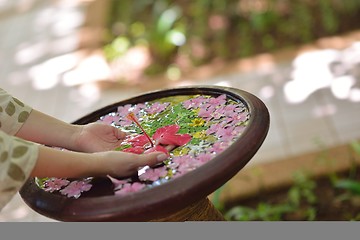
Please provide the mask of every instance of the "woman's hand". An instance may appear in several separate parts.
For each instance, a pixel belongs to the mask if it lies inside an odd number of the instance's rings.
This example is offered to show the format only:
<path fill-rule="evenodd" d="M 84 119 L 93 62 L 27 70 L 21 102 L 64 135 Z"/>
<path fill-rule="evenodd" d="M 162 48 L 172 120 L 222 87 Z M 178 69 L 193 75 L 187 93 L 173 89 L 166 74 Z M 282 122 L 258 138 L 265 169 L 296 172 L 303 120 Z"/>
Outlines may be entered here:
<path fill-rule="evenodd" d="M 63 177 L 68 178 L 77 177 L 100 176 L 104 176 L 109 175 L 115 177 L 127 177 L 136 173 L 139 168 L 146 166 L 153 166 L 167 159 L 167 155 L 161 152 L 155 152 L 147 154 L 135 154 L 118 151 L 109 151 L 93 153 L 88 153 L 68 151 L 61 150 L 44 146 L 39 146 L 39 156 L 31 175 L 35 177 Z"/>
<path fill-rule="evenodd" d="M 126 134 L 119 129 L 115 127 L 108 125 L 100 123 L 89 123 L 89 124 L 78 126 L 78 130 L 74 134 L 73 138 L 74 144 L 74 149 L 78 151 L 87 152 L 98 152 L 114 150 L 115 148 L 119 146 L 126 136 Z"/>
<path fill-rule="evenodd" d="M 109 175 L 113 177 L 126 177 L 130 176 L 134 174 L 142 167 L 149 166 L 153 166 L 157 164 L 161 163 L 169 157 L 161 152 L 156 152 L 145 154 L 138 154 L 128 153 L 117 151 L 109 151 L 107 152 L 103 152 L 95 153 L 97 160 L 98 169 L 103 169 L 104 172 L 100 172 L 100 175 L 104 174 Z"/>

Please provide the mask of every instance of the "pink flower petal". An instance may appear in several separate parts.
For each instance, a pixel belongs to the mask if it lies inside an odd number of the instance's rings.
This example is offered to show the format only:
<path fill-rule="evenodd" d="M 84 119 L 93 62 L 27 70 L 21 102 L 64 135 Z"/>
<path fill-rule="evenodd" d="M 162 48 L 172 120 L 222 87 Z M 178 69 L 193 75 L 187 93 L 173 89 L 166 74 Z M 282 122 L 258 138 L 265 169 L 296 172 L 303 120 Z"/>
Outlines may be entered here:
<path fill-rule="evenodd" d="M 146 170 L 144 174 L 139 175 L 139 179 L 143 181 L 149 180 L 150 181 L 155 181 L 161 178 L 166 176 L 167 175 L 167 171 L 166 167 L 159 167 L 161 168 L 156 168 L 154 169 L 150 168 Z"/>
<path fill-rule="evenodd" d="M 207 162 L 211 160 L 214 156 L 213 154 L 205 153 L 200 153 L 197 157 L 198 161 L 202 164 Z"/>
<path fill-rule="evenodd" d="M 115 191 L 121 188 L 123 185 L 128 183 L 128 180 L 120 180 L 110 176 L 111 175 L 107 175 L 108 178 L 110 179 L 114 186 L 114 191 Z"/>
<path fill-rule="evenodd" d="M 159 103 L 157 102 L 153 104 L 150 108 L 146 109 L 147 113 L 152 114 L 156 113 L 160 113 L 160 112 L 164 111 L 169 104 L 170 103 Z"/>
<path fill-rule="evenodd" d="M 115 191 L 116 196 L 117 195 L 123 195 L 129 193 L 133 193 L 139 191 L 145 187 L 145 185 L 140 183 L 135 182 L 135 183 L 132 184 L 128 183 L 124 184 L 123 188 L 119 189 L 121 190 Z"/>
<path fill-rule="evenodd" d="M 124 106 L 120 106 L 118 107 L 117 112 L 118 112 L 120 116 L 124 117 L 131 111 L 129 111 L 132 106 L 131 104 L 127 104 Z"/>
<path fill-rule="evenodd" d="M 72 181 L 68 186 L 61 190 L 60 189 L 61 194 L 65 195 L 68 197 L 72 197 L 76 198 L 80 197 L 81 193 L 87 191 L 88 191 L 91 189 L 92 185 L 86 182 L 82 181 Z"/>
<path fill-rule="evenodd" d="M 67 185 L 71 182 L 65 179 L 59 178 L 53 178 L 45 181 L 45 186 L 44 190 L 48 192 L 52 192 L 60 190 L 63 187 L 67 186 Z"/>

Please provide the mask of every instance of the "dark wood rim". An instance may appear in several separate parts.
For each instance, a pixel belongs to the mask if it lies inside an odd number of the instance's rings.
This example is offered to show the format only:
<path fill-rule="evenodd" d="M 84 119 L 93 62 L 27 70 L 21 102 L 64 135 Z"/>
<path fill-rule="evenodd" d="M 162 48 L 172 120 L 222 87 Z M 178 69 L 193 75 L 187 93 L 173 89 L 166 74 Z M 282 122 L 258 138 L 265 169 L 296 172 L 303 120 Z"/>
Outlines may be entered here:
<path fill-rule="evenodd" d="M 242 90 L 227 87 L 211 86 L 193 86 L 170 89 L 157 90 L 107 106 L 91 113 L 77 120 L 74 124 L 84 124 L 95 121 L 101 116 L 116 110 L 118 106 L 138 103 L 175 95 L 191 95 L 195 94 L 212 95 L 218 95 L 225 94 L 234 100 L 241 101 L 247 106 L 250 112 L 250 120 L 246 129 L 238 140 L 224 151 L 209 162 L 186 174 L 154 188 L 123 196 L 107 196 L 92 198 L 69 199 L 63 196 L 48 193 L 37 187 L 33 179 L 29 179 L 21 189 L 20 194 L 24 200 L 32 209 L 45 216 L 61 221 L 147 221 L 164 217 L 180 210 L 206 197 L 229 180 L 250 161 L 264 141 L 269 128 L 269 113 L 263 102 L 255 96 Z"/>

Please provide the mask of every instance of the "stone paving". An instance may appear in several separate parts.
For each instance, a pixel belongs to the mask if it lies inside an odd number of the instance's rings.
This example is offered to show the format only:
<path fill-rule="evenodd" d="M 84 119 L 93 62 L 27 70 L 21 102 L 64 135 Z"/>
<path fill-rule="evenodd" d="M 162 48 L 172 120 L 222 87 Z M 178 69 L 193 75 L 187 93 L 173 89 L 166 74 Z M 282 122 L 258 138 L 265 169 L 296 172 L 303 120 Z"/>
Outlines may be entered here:
<path fill-rule="evenodd" d="M 260 164 L 264 162 L 279 160 L 356 140 L 360 138 L 360 33 L 354 33 L 348 38 L 331 38 L 327 48 L 320 42 L 313 48 L 284 61 L 278 61 L 269 53 L 247 61 L 242 61 L 225 73 L 202 77 L 189 77 L 180 81 L 153 82 L 142 85 L 115 87 L 99 87 L 98 83 L 111 76 L 111 71 L 100 54 L 86 55 L 86 51 L 79 49 L 79 33 L 85 21 L 85 13 L 90 1 L 59 1 L 29 0 L 7 1 L 0 1 L 0 83 L 1 87 L 40 111 L 69 122 L 106 105 L 149 91 L 164 88 L 195 85 L 211 85 L 235 87 L 249 92 L 259 97 L 269 109 L 271 118 L 270 130 L 264 143 L 249 165 Z M 20 196 L 16 195 L 0 214 L 0 221 L 54 221 L 38 214 L 25 205 Z M 252 69 L 245 71 L 243 67 L 250 64 Z"/>

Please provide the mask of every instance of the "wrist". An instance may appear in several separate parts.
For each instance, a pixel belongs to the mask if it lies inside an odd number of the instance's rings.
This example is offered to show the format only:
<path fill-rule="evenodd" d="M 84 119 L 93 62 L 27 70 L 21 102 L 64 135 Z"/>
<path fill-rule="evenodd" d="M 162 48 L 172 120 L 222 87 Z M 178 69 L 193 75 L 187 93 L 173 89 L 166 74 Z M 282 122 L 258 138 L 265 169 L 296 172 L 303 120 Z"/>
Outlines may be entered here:
<path fill-rule="evenodd" d="M 52 143 L 51 146 L 54 146 L 64 148 L 68 150 L 77 151 L 79 150 L 78 142 L 79 134 L 80 136 L 82 130 L 82 126 L 78 125 L 68 124 L 70 123 L 65 123 L 60 127 L 56 129 L 55 130 L 55 134 L 58 136 L 53 141 L 48 143 Z"/>
<path fill-rule="evenodd" d="M 94 153 L 90 153 L 88 154 L 90 159 L 88 167 L 89 175 L 92 176 L 104 176 L 108 174 L 110 170 L 108 169 L 110 169 L 108 165 L 104 159 L 106 159 L 106 152 L 98 152 Z"/>
<path fill-rule="evenodd" d="M 70 136 L 67 141 L 68 141 L 67 146 L 68 144 L 68 149 L 76 151 L 81 151 L 81 141 L 80 141 L 83 130 L 84 125 L 79 125 L 71 124 L 70 127 L 71 128 L 70 133 L 71 131 Z"/>

